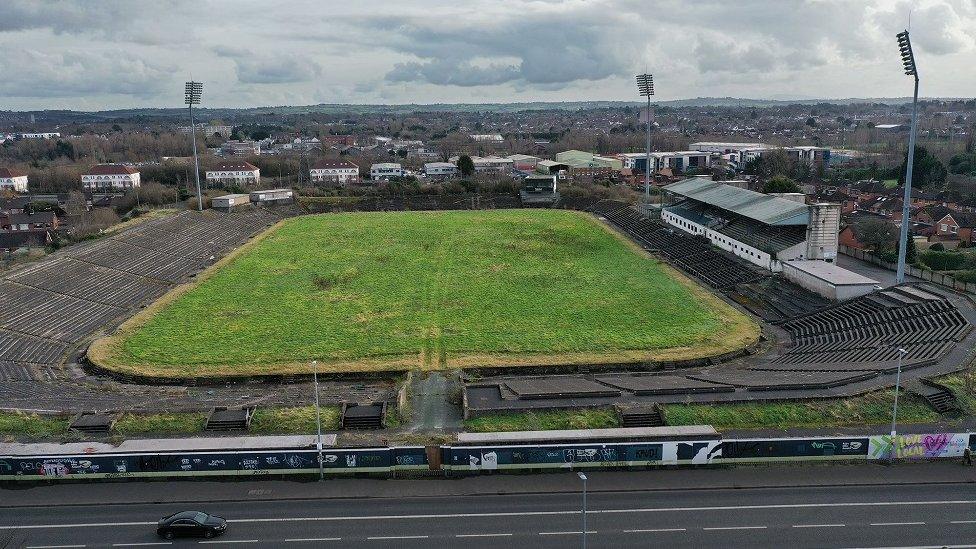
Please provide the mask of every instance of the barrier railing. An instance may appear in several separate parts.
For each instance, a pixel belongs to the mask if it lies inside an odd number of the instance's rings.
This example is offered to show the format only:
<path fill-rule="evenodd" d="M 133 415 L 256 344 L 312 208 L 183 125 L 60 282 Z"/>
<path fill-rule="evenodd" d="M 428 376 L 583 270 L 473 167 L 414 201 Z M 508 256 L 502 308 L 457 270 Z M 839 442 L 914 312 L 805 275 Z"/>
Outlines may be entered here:
<path fill-rule="evenodd" d="M 390 476 L 403 472 L 440 472 L 447 475 L 519 470 L 542 470 L 580 468 L 620 468 L 802 461 L 857 460 L 888 460 L 894 454 L 896 459 L 927 459 L 960 458 L 967 447 L 976 450 L 976 433 L 927 433 L 898 435 L 893 442 L 890 435 L 847 437 L 703 440 L 605 443 L 590 441 L 578 443 L 541 444 L 457 445 L 327 449 L 323 451 L 323 468 L 327 476 L 366 474 Z M 0 481 L 21 481 L 53 479 L 122 479 L 127 478 L 286 475 L 308 475 L 318 473 L 318 453 L 313 448 L 265 450 L 99 453 L 62 455 L 0 455 Z"/>

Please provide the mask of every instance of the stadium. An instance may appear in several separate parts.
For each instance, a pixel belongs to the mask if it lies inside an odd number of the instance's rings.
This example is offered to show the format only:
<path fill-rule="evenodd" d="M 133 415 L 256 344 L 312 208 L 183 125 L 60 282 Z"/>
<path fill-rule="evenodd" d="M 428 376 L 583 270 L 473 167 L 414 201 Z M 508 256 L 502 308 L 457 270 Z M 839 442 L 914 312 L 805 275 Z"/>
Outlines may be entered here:
<path fill-rule="evenodd" d="M 673 201 L 657 213 L 612 200 L 560 201 L 552 208 L 521 208 L 509 197 L 385 199 L 365 198 L 315 208 L 300 203 L 230 212 L 188 211 L 152 219 L 104 237 L 63 250 L 3 277 L 0 305 L 12 313 L 0 330 L 0 395 L 10 409 L 56 413 L 204 413 L 218 422 L 224 408 L 243 410 L 245 427 L 255 409 L 291 409 L 311 403 L 311 361 L 325 377 L 318 390 L 337 415 L 374 408 L 371 426 L 384 425 L 386 411 L 405 404 L 403 372 L 456 371 L 464 418 L 571 410 L 612 410 L 626 426 L 665 424 L 668 406 L 798 401 L 865 395 L 894 384 L 896 358 L 902 353 L 904 387 L 941 414 L 954 408 L 952 391 L 936 379 L 970 364 L 976 311 L 966 297 L 928 284 L 887 285 L 803 266 L 830 244 L 813 232 L 804 206 L 754 197 L 725 187 L 701 187 L 687 180 L 672 188 Z M 814 218 L 829 210 L 810 207 Z"/>

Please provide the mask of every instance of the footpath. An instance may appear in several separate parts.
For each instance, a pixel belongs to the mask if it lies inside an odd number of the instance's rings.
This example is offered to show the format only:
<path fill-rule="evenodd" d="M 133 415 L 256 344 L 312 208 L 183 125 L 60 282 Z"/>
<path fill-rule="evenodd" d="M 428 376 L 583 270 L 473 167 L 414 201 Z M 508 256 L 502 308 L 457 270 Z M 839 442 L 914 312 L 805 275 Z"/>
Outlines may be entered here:
<path fill-rule="evenodd" d="M 87 482 L 23 485 L 0 485 L 0 508 L 47 507 L 85 505 L 119 505 L 139 503 L 195 503 L 282 500 L 350 499 L 574 493 L 581 489 L 572 471 L 558 473 L 490 475 L 447 479 L 328 479 L 322 482 L 289 480 L 177 481 L 170 480 L 135 482 Z M 672 468 L 637 471 L 588 471 L 588 492 L 688 491 L 692 490 L 805 488 L 809 487 L 958 484 L 976 484 L 976 467 L 962 465 L 961 460 L 885 464 L 840 464 L 770 465 L 676 469 Z"/>

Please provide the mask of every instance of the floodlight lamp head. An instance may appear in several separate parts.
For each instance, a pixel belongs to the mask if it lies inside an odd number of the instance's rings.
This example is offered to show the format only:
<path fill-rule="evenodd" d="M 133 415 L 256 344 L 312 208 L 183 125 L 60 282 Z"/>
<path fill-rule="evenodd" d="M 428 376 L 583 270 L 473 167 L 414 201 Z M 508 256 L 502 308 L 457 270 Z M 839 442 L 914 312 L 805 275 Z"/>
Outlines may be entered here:
<path fill-rule="evenodd" d="M 639 92 L 641 96 L 650 96 L 654 95 L 654 90 L 653 75 L 649 74 L 642 74 L 636 76 L 637 83 Z"/>
<path fill-rule="evenodd" d="M 202 94 L 203 83 L 191 81 L 186 83 L 185 88 L 185 103 L 188 105 L 199 104 Z"/>
<path fill-rule="evenodd" d="M 896 35 L 898 40 L 899 48 L 903 63 L 904 70 L 906 75 L 917 77 L 917 69 L 910 39 L 909 31 L 906 30 Z"/>

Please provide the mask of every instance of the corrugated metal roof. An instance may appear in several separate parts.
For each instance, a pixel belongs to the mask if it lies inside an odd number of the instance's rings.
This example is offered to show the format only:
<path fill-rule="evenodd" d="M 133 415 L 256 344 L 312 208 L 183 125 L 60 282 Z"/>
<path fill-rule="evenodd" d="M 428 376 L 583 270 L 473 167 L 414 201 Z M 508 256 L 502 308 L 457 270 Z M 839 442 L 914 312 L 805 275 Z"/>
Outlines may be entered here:
<path fill-rule="evenodd" d="M 690 178 L 664 187 L 664 189 L 687 198 L 741 215 L 768 225 L 806 225 L 809 221 L 809 209 L 807 205 L 749 190 L 740 188 L 701 178 Z"/>

